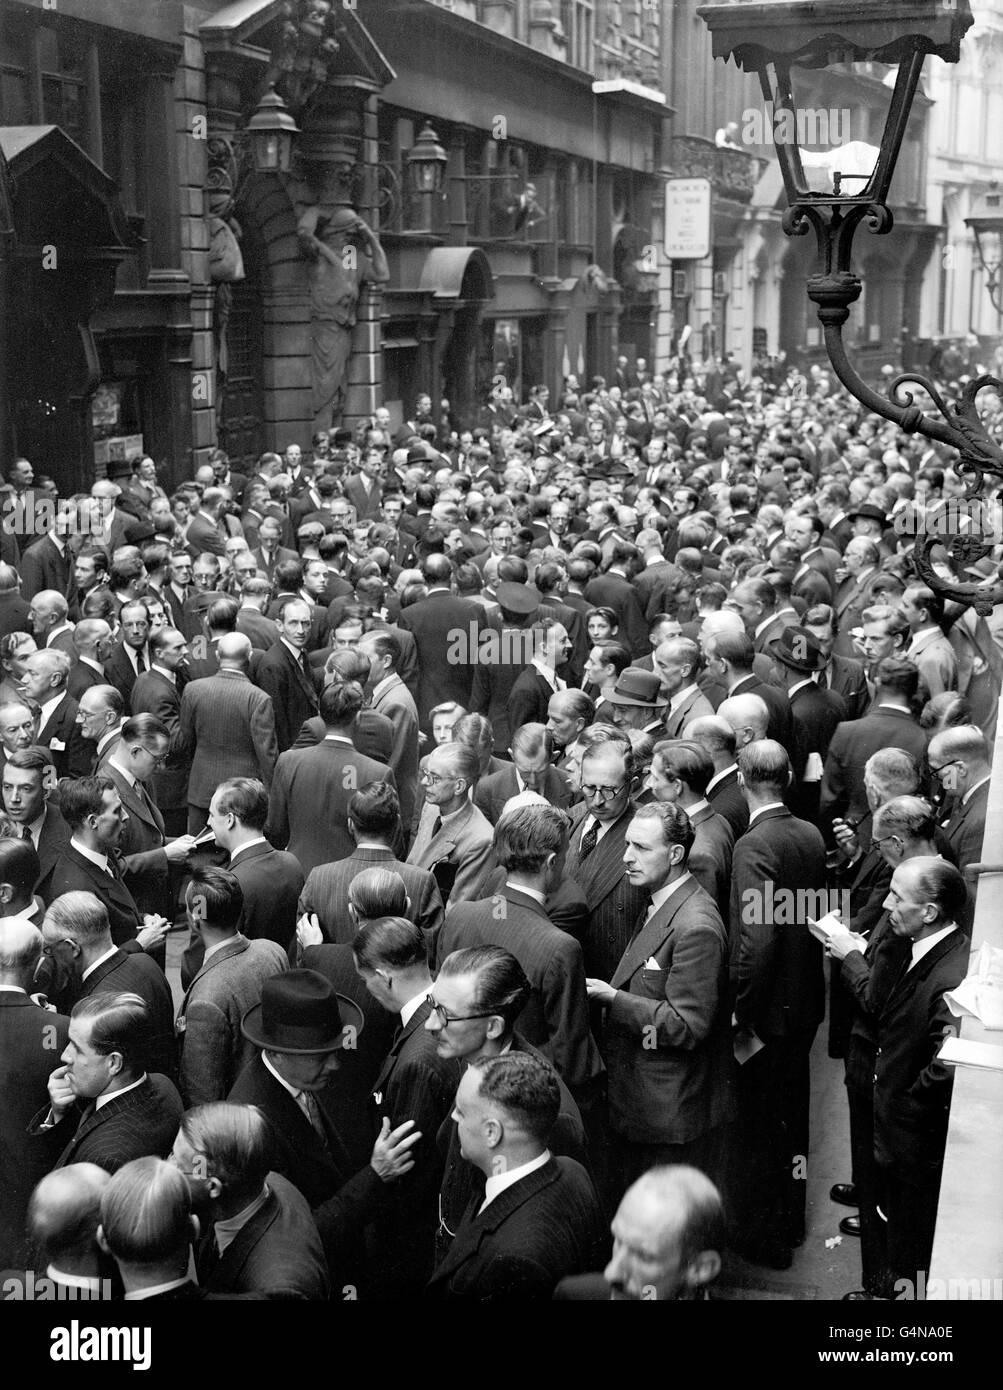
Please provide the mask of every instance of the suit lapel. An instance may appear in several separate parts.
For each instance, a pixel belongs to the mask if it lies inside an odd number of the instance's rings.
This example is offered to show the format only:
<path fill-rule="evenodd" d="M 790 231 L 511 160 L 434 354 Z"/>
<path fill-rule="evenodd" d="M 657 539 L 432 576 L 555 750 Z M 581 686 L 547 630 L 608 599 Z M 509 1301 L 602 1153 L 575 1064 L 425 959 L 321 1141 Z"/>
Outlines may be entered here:
<path fill-rule="evenodd" d="M 662 908 L 645 923 L 625 951 L 610 983 L 616 988 L 626 982 L 644 962 L 662 946 L 672 930 L 675 917 L 682 906 L 697 891 L 697 882 L 692 877 L 676 890 Z"/>
<path fill-rule="evenodd" d="M 500 1193 L 481 1215 L 471 1213 L 469 1219 L 465 1219 L 444 1258 L 435 1273 L 433 1283 L 447 1278 L 464 1263 L 475 1255 L 485 1237 L 496 1232 L 513 1213 L 557 1180 L 560 1170 L 552 1156 L 547 1163 Z"/>
<path fill-rule="evenodd" d="M 248 1257 L 268 1229 L 275 1221 L 279 1215 L 278 1202 L 272 1191 L 262 1206 L 238 1232 L 219 1259 L 209 1276 L 209 1283 L 213 1282 L 225 1289 L 233 1287 Z"/>
<path fill-rule="evenodd" d="M 891 1011 L 904 994 L 915 990 L 920 982 L 927 977 L 938 963 L 955 948 L 957 942 L 963 935 L 959 927 L 929 950 L 916 964 L 910 967 L 908 961 L 902 974 L 888 993 L 882 1011 L 882 1017 Z"/>
<path fill-rule="evenodd" d="M 191 992 L 197 983 L 216 966 L 245 952 L 249 946 L 249 940 L 239 933 L 236 937 L 219 948 L 200 968 L 187 989 L 179 1014 L 184 1015 Z"/>
<path fill-rule="evenodd" d="M 98 985 L 120 965 L 125 953 L 117 949 L 114 954 L 96 968 L 81 985 L 80 994 L 81 999 L 94 992 Z"/>
<path fill-rule="evenodd" d="M 423 1001 L 397 1036 L 372 1088 L 374 1092 L 381 1092 L 393 1071 L 401 1051 L 409 1038 L 422 1029 L 431 1011 L 427 1002 Z"/>
<path fill-rule="evenodd" d="M 601 903 L 623 875 L 623 838 L 622 829 L 626 817 L 632 813 L 632 808 L 628 807 L 623 816 L 602 835 L 592 853 L 583 864 L 578 862 L 578 849 L 581 839 L 581 827 L 590 816 L 583 816 L 576 833 L 574 875 L 582 884 L 591 903 Z"/>

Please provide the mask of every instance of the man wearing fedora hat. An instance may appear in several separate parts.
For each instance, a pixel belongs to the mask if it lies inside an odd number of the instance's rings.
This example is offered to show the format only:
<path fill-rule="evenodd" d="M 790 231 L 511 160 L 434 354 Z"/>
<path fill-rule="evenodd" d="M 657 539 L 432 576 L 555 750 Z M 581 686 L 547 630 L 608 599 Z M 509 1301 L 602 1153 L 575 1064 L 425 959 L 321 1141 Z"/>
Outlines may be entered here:
<path fill-rule="evenodd" d="M 312 970 L 292 969 L 263 982 L 260 1003 L 248 1010 L 240 1025 L 245 1036 L 260 1052 L 244 1068 L 227 1097 L 230 1103 L 256 1105 L 271 1123 L 275 1137 L 274 1168 L 302 1192 L 313 1209 L 335 1280 L 335 1255 L 339 1262 L 339 1272 L 358 1276 L 357 1251 L 352 1250 L 353 1239 L 381 1208 L 383 1184 L 410 1170 L 414 1161 L 409 1152 L 421 1137 L 408 1117 L 394 1130 L 386 1117 L 366 1167 L 361 1168 L 339 1135 L 339 1095 L 331 1081 L 364 1025 L 364 1013 L 353 1001 L 338 993 L 324 975 Z"/>
<path fill-rule="evenodd" d="M 796 780 L 788 798 L 792 813 L 806 820 L 817 821 L 823 768 L 832 738 L 841 721 L 847 717 L 846 701 L 833 690 L 821 688 L 813 679 L 814 673 L 824 669 L 826 662 L 825 652 L 807 628 L 790 626 L 769 645 L 778 681 L 786 686 L 791 707 L 793 740 L 791 752 Z"/>
<path fill-rule="evenodd" d="M 872 503 L 861 503 L 846 515 L 853 528 L 853 535 L 868 537 L 876 544 L 882 561 L 891 557 L 892 551 L 883 538 L 890 521 L 883 509 Z"/>
<path fill-rule="evenodd" d="M 664 732 L 663 716 L 666 702 L 661 692 L 661 680 L 657 674 L 637 667 L 627 667 L 620 675 L 613 690 L 605 697 L 607 703 L 613 707 L 612 722 L 621 729 L 636 729 L 660 738 Z"/>

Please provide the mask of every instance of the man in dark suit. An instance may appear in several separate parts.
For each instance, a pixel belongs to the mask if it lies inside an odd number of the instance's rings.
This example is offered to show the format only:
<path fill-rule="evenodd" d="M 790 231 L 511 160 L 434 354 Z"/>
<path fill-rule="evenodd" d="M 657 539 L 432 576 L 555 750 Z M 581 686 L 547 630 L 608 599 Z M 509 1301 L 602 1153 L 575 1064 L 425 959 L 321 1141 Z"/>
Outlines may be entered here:
<path fill-rule="evenodd" d="M 21 594 L 18 579 L 18 572 L 13 566 L 0 562 L 0 639 L 14 632 L 31 632 L 29 604 Z M 51 588 L 51 584 L 40 584 L 39 589 Z"/>
<path fill-rule="evenodd" d="M 611 1223 L 615 1241 L 613 1256 L 604 1272 L 566 1278 L 556 1287 L 555 1301 L 685 1301 L 707 1299 L 710 1286 L 719 1273 L 726 1236 L 724 1205 L 716 1187 L 705 1174 L 692 1167 L 677 1165 L 650 1169 L 626 1191 Z"/>
<path fill-rule="evenodd" d="M 164 1157 L 170 1152 L 183 1109 L 175 1086 L 164 1075 L 148 1074 L 144 1062 L 150 1022 L 149 1010 L 139 995 L 97 992 L 76 1003 L 70 1017 L 67 1046 L 62 1055 L 62 1063 L 50 1076 L 48 1084 L 50 1104 L 39 1111 L 31 1122 L 31 1132 L 45 1133 L 55 1127 L 66 1144 L 55 1166 L 90 1162 L 113 1173 L 132 1159 L 152 1153 Z"/>
<path fill-rule="evenodd" d="M 352 944 L 357 969 L 367 989 L 385 1009 L 401 1018 L 394 1042 L 374 1082 L 372 1098 L 376 1130 L 383 1117 L 407 1116 L 423 1137 L 413 1149 L 414 1167 L 391 1191 L 392 1202 L 377 1225 L 370 1279 L 384 1298 L 419 1290 L 431 1275 L 442 1163 L 435 1138 L 451 1111 L 461 1073 L 457 1060 L 440 1056 L 434 1035 L 425 1027 L 431 1013 L 428 996 L 432 984 L 425 936 L 414 922 L 393 916 L 362 924 Z"/>
<path fill-rule="evenodd" d="M 990 748 L 981 730 L 971 724 L 947 729 L 931 738 L 928 752 L 929 766 L 942 787 L 951 797 L 949 809 L 941 820 L 941 826 L 946 836 L 956 863 L 961 867 L 981 861 L 992 766 Z"/>
<path fill-rule="evenodd" d="M 66 1046 L 69 1019 L 37 1004 L 31 996 L 42 951 L 42 938 L 37 928 L 21 917 L 0 919 L 0 1149 L 4 1157 L 4 1174 L 0 1189 L 0 1261 L 5 1269 L 27 1268 L 30 1260 L 24 1232 L 28 1205 L 34 1186 L 54 1164 L 61 1146 L 54 1134 L 46 1143 L 26 1133 L 31 1118 L 47 1099 L 47 1083 L 53 1064 Z M 0 880 L 9 881 L 11 870 L 4 861 L 0 865 Z M 17 842 L 8 843 L 22 851 Z"/>
<path fill-rule="evenodd" d="M 38 729 L 34 743 L 49 750 L 58 777 L 87 775 L 90 769 L 91 750 L 82 737 L 77 725 L 78 704 L 66 692 L 66 683 L 72 663 L 66 653 L 55 649 L 34 652 L 25 662 L 21 685 L 23 697 L 38 707 Z"/>
<path fill-rule="evenodd" d="M 226 538 L 221 522 L 228 499 L 226 493 L 217 488 L 208 488 L 196 502 L 194 511 L 186 528 L 186 544 L 196 557 L 206 552 L 217 556 L 224 555 Z"/>
<path fill-rule="evenodd" d="M 854 536 L 848 542 L 843 553 L 841 568 L 837 570 L 837 581 L 832 604 L 838 631 L 834 646 L 835 652 L 845 656 L 855 656 L 851 632 L 862 625 L 863 611 L 872 604 L 872 586 L 881 573 L 879 568 L 880 552 L 873 540 L 863 536 Z"/>
<path fill-rule="evenodd" d="M 499 772 L 490 774 L 478 781 L 474 794 L 474 803 L 492 824 L 497 824 L 509 799 L 525 791 L 537 792 L 551 804 L 563 810 L 569 807 L 573 794 L 565 776 L 552 765 L 554 750 L 553 736 L 544 722 L 532 722 L 516 726 L 510 749 L 512 763 Z"/>
<path fill-rule="evenodd" d="M 286 601 L 276 622 L 279 638 L 264 654 L 258 662 L 255 679 L 260 688 L 271 697 L 275 720 L 276 740 L 280 754 L 291 748 L 305 721 L 318 712 L 317 695 L 305 654 L 312 623 L 311 609 L 302 599 L 291 598 Z"/>
<path fill-rule="evenodd" d="M 554 616 L 538 614 L 530 629 L 529 663 L 516 678 L 509 695 L 508 712 L 509 727 L 513 732 L 523 725 L 530 723 L 545 723 L 550 699 L 555 694 L 566 688 L 566 682 L 557 675 L 557 668 L 565 666 L 572 652 L 571 640 L 563 623 Z"/>
<path fill-rule="evenodd" d="M 258 545 L 252 548 L 252 554 L 256 560 L 259 572 L 272 583 L 274 577 L 276 566 L 287 561 L 297 562 L 299 558 L 296 551 L 279 543 L 283 533 L 283 520 L 268 513 L 260 524 L 258 535 Z"/>
<path fill-rule="evenodd" d="M 352 732 L 352 741 L 361 754 L 389 765 L 393 747 L 394 727 L 389 717 L 365 706 L 359 714 Z M 369 659 L 356 649 L 333 650 L 325 659 L 323 669 L 323 683 L 353 681 L 365 688 L 372 668 Z M 314 746 L 322 741 L 325 735 L 324 722 L 318 715 L 305 720 L 292 746 L 296 749 Z"/>
<path fill-rule="evenodd" d="M 777 601 L 775 593 L 771 585 L 761 578 L 747 579 L 735 587 L 726 603 L 726 607 L 739 613 L 747 632 L 752 639 L 757 653 L 767 652 L 770 641 L 779 638 L 788 623 L 776 613 Z"/>
<path fill-rule="evenodd" d="M 187 818 L 189 762 L 180 738 L 180 719 L 181 697 L 179 678 L 189 651 L 184 635 L 177 628 L 164 627 L 154 634 L 149 641 L 150 667 L 137 677 L 131 696 L 132 715 L 149 714 L 154 716 L 167 731 L 169 744 L 158 766 L 152 773 L 152 783 L 158 808 L 170 835 L 183 835 Z M 196 824 L 189 832 L 196 833 L 203 826 Z"/>
<path fill-rule="evenodd" d="M 536 590 L 520 582 L 505 581 L 497 585 L 495 593 L 499 606 L 488 621 L 497 629 L 487 634 L 475 651 L 473 681 L 466 707 L 487 717 L 494 733 L 494 753 L 503 756 L 524 714 L 537 722 L 545 685 L 547 701 L 557 687 L 556 673 L 551 681 L 545 681 L 543 675 L 531 662 L 536 652 L 539 639 L 536 620 L 539 607 L 539 596 Z M 529 671 L 529 676 L 520 695 L 520 710 L 514 709 L 514 689 L 519 678 Z M 545 623 L 555 633 L 565 631 L 549 617 Z"/>
<path fill-rule="evenodd" d="M 777 672 L 785 680 L 792 713 L 792 761 L 796 784 L 789 790 L 788 803 L 796 815 L 813 822 L 818 821 L 822 777 L 830 743 L 840 723 L 846 716 L 846 703 L 834 691 L 819 688 L 812 675 L 824 667 L 825 658 L 820 646 L 805 628 L 791 626 L 770 645 Z"/>
<path fill-rule="evenodd" d="M 682 807 L 657 803 L 639 808 L 626 831 L 625 865 L 632 884 L 648 891 L 652 901 L 645 921 L 619 963 L 610 982 L 588 979 L 589 996 L 606 1007 L 606 1057 L 608 1070 L 611 1127 L 619 1147 L 619 1185 L 622 1190 L 655 1163 L 690 1163 L 720 1181 L 724 1160 L 724 1126 L 731 1117 L 733 1065 L 727 995 L 728 935 L 715 905 L 686 867 L 694 831 Z"/>
<path fill-rule="evenodd" d="M 253 1050 L 240 1031 L 241 1018 L 259 1001 L 265 980 L 289 967 L 285 949 L 268 939 L 250 941 L 238 929 L 245 903 L 241 885 L 233 873 L 211 867 L 193 871 L 186 888 L 186 912 L 193 939 L 199 942 L 203 957 L 190 981 L 184 985 L 185 994 L 177 1015 L 177 1032 L 180 1050 L 180 1088 L 187 1107 L 225 1098 L 243 1067 L 253 1059 Z"/>
<path fill-rule="evenodd" d="M 125 883 L 132 895 L 141 914 L 154 914 L 173 919 L 177 893 L 172 890 L 171 866 L 184 866 L 193 845 L 192 836 L 166 839 L 164 818 L 148 789 L 158 767 L 168 757 L 169 729 L 152 714 L 137 714 L 125 722 L 119 744 L 105 763 L 104 772 L 118 791 L 123 809 L 123 827 L 118 846 Z"/>
<path fill-rule="evenodd" d="M 778 1268 L 789 1268 L 792 1248 L 804 1238 L 806 1185 L 797 1168 L 798 1158 L 809 1153 L 810 1049 L 825 1008 L 821 945 L 808 933 L 802 889 L 826 882 L 824 842 L 818 828 L 794 817 L 782 802 L 792 769 L 786 750 L 769 739 L 749 743 L 739 752 L 738 765 L 750 811 L 750 828 L 735 844 L 730 915 L 731 967 L 739 1074 L 740 1139 L 744 1160 L 737 1178 L 736 1209 L 742 1222 L 736 1246 L 752 1260 Z"/>
<path fill-rule="evenodd" d="M 484 1199 L 478 1210 L 471 1206 L 427 1288 L 426 1297 L 451 1301 L 486 1302 L 495 1299 L 529 1302 L 550 1299 L 559 1280 L 604 1263 L 608 1242 L 602 1209 L 588 1173 L 571 1158 L 553 1158 L 547 1146 L 560 1109 L 560 1090 L 552 1067 L 528 1053 L 515 1052 L 469 1064 L 459 1085 L 454 1109 L 462 1155 L 485 1175 Z"/>
<path fill-rule="evenodd" d="M 354 683 L 327 686 L 321 698 L 321 711 L 326 731 L 324 741 L 315 747 L 285 752 L 278 759 L 271 788 L 267 836 L 277 848 L 289 848 L 306 874 L 319 864 L 346 857 L 354 848 L 347 826 L 347 804 L 354 791 L 372 782 L 388 781 L 394 786 L 394 776 L 390 768 L 356 752 L 350 733 L 363 701 L 362 689 Z"/>
<path fill-rule="evenodd" d="M 453 566 L 446 556 L 432 553 L 422 563 L 422 575 L 428 590 L 427 597 L 408 607 L 401 614 L 400 627 L 412 634 L 421 653 L 421 660 L 415 697 L 422 728 L 428 733 L 429 710 L 442 703 L 455 702 L 467 709 L 471 707 L 471 691 L 475 668 L 473 654 L 478 651 L 479 632 L 485 621 L 484 609 L 452 594 L 451 589 Z M 455 660 L 458 642 L 462 639 L 466 660 Z"/>
<path fill-rule="evenodd" d="M 791 746 L 792 718 L 789 698 L 785 689 L 765 682 L 756 675 L 752 665 L 756 656 L 754 643 L 747 633 L 723 631 L 706 638 L 701 644 L 708 674 L 722 686 L 728 698 L 743 694 L 755 694 L 767 704 L 768 715 L 767 736 L 787 747 Z"/>
<path fill-rule="evenodd" d="M 366 688 L 373 710 L 389 718 L 393 727 L 393 743 L 388 764 L 393 770 L 400 799 L 403 826 L 408 831 L 412 823 L 417 790 L 419 744 L 418 739 L 418 712 L 412 695 L 400 677 L 401 645 L 394 633 L 376 630 L 364 635 L 359 644 L 359 653 L 370 660 L 371 669 Z"/>
<path fill-rule="evenodd" d="M 101 776 L 64 782 L 60 790 L 60 801 L 64 819 L 70 830 L 70 839 L 51 870 L 38 886 L 38 893 L 48 905 L 63 893 L 79 890 L 95 894 L 107 907 L 114 944 L 121 946 L 136 940 L 142 949 L 156 948 L 162 943 L 167 924 L 165 919 L 147 915 L 143 919 L 130 892 L 123 880 L 117 853 L 123 822 L 122 800 L 110 777 Z"/>
<path fill-rule="evenodd" d="M 50 873 L 70 838 L 70 831 L 54 800 L 50 802 L 52 764 L 48 753 L 38 748 L 29 748 L 11 755 L 4 764 L 2 780 L 3 805 L 5 813 L 23 835 L 23 829 L 28 828 L 30 841 L 38 856 L 38 883 Z"/>
<path fill-rule="evenodd" d="M 841 696 L 846 706 L 848 720 L 863 717 L 871 702 L 871 694 L 868 685 L 863 661 L 850 654 L 841 654 L 835 651 L 838 621 L 831 606 L 827 604 L 818 604 L 806 610 L 801 621 L 803 628 L 813 636 L 823 652 L 825 663 L 813 677 L 817 684 Z"/>
<path fill-rule="evenodd" d="M 408 907 L 402 912 L 422 928 L 432 956 L 443 918 L 442 899 L 434 876 L 429 870 L 397 859 L 391 847 L 399 832 L 400 818 L 399 798 L 393 787 L 384 782 L 373 782 L 354 793 L 348 801 L 346 812 L 348 830 L 355 847 L 347 857 L 312 868 L 299 898 L 298 914 L 314 914 L 326 942 L 347 943 L 354 939 L 355 926 L 350 913 L 350 889 L 354 879 L 369 868 L 381 868 L 399 876 L 406 889 Z"/>
<path fill-rule="evenodd" d="M 301 1192 L 313 1210 L 335 1285 L 343 1278 L 359 1287 L 362 1272 L 359 1241 L 363 1227 L 383 1207 L 385 1184 L 411 1169 L 410 1151 L 419 1138 L 407 1119 L 394 1128 L 385 1119 L 368 1165 L 359 1171 L 340 1134 L 342 1099 L 333 1079 L 340 1066 L 340 1053 L 363 1025 L 363 1013 L 349 998 L 337 994 L 324 975 L 296 968 L 264 981 L 261 1003 L 250 1010 L 241 1023 L 245 1035 L 261 1053 L 243 1069 L 228 1098 L 231 1103 L 256 1106 L 270 1123 L 275 1141 L 271 1164 Z"/>
<path fill-rule="evenodd" d="M 687 870 L 715 903 L 723 921 L 728 919 L 734 834 L 726 819 L 713 809 L 706 797 L 707 786 L 713 773 L 713 762 L 699 743 L 683 740 L 669 740 L 659 745 L 653 757 L 647 782 L 656 802 L 677 805 L 686 813 L 694 833 L 694 840 L 686 859 Z"/>
<path fill-rule="evenodd" d="M 544 1055 L 514 1029 L 529 997 L 531 985 L 512 953 L 494 945 L 454 951 L 441 964 L 430 996 L 431 1012 L 425 1026 L 435 1039 L 439 1055 L 465 1065 L 470 1059 L 523 1052 L 545 1062 Z M 484 1193 L 484 1174 L 462 1157 L 456 1119 L 450 1114 L 439 1130 L 438 1143 L 445 1162 L 439 1199 L 440 1223 L 436 1239 L 437 1259 L 443 1259 L 466 1212 L 474 1200 L 480 1202 Z M 579 1107 L 559 1075 L 560 1111 L 547 1144 L 553 1154 L 570 1157 L 591 1171 L 586 1135 Z"/>
<path fill-rule="evenodd" d="M 179 758 L 191 768 L 187 789 L 189 825 L 196 832 L 205 825 L 214 791 L 224 782 L 234 778 L 257 779 L 268 789 L 278 754 L 275 726 L 275 711 L 271 698 L 251 682 L 247 674 L 251 651 L 249 639 L 238 632 L 221 637 L 218 646 L 220 666 L 218 674 L 187 683 L 182 693 L 177 740 Z"/>
<path fill-rule="evenodd" d="M 615 540 L 611 543 L 604 573 L 590 580 L 584 589 L 584 598 L 595 607 L 610 607 L 617 615 L 621 637 L 635 660 L 646 655 L 650 649 L 647 624 L 636 590 L 627 577 L 627 570 L 637 549 L 627 542 Z"/>
<path fill-rule="evenodd" d="M 626 830 L 633 813 L 631 798 L 637 787 L 632 750 L 624 735 L 618 735 L 593 747 L 583 755 L 581 772 L 583 803 L 572 810 L 572 825 L 564 872 L 583 889 L 589 906 L 589 922 L 581 940 L 586 976 L 610 980 L 630 941 L 647 902 L 646 892 L 630 883 L 623 861 Z"/>
<path fill-rule="evenodd" d="M 53 530 L 34 542 L 25 549 L 18 562 L 23 598 L 30 601 L 36 594 L 46 590 L 55 591 L 69 599 L 72 574 L 72 560 L 67 548 L 67 540 L 76 519 L 69 503 L 63 503 L 57 510 Z"/>
<path fill-rule="evenodd" d="M 253 1295 L 270 1300 L 326 1300 L 330 1286 L 323 1248 L 306 1199 L 285 1176 L 271 1171 L 270 1136 L 265 1118 L 248 1105 L 218 1104 L 193 1108 L 184 1114 L 171 1155 L 172 1163 L 184 1174 L 202 1227 L 195 1248 L 195 1264 L 200 1284 L 210 1296 L 231 1297 Z M 218 1226 L 226 1232 L 225 1246 L 218 1238 Z"/>
<path fill-rule="evenodd" d="M 140 600 L 124 603 L 120 611 L 121 636 L 104 663 L 104 674 L 107 681 L 119 691 L 126 706 L 130 706 L 133 688 L 138 676 L 149 669 L 150 661 L 149 641 L 150 631 L 149 616 L 145 606 Z"/>
<path fill-rule="evenodd" d="M 45 944 L 65 982 L 57 997 L 60 1007 L 69 1012 L 76 1003 L 95 994 L 138 994 L 147 1009 L 147 1030 L 143 1060 L 149 1070 L 176 1081 L 177 1069 L 172 995 L 162 968 L 143 951 L 123 951 L 112 943 L 108 913 L 103 903 L 92 893 L 73 891 L 58 898 L 48 909 L 41 929 Z"/>
<path fill-rule="evenodd" d="M 735 731 L 727 720 L 717 714 L 692 721 L 684 730 L 684 737 L 701 745 L 713 760 L 714 772 L 707 787 L 707 797 L 712 809 L 727 821 L 736 840 L 748 828 L 749 818 L 748 807 L 739 785 L 737 765 L 735 758 L 737 745 Z"/>
<path fill-rule="evenodd" d="M 590 1030 L 581 946 L 574 938 L 554 927 L 544 911 L 543 900 L 559 880 L 567 843 L 567 817 L 555 808 L 535 805 L 515 808 L 502 816 L 494 832 L 495 857 L 507 874 L 504 890 L 493 898 L 452 905 L 438 939 L 437 956 L 439 962 L 454 950 L 489 944 L 503 946 L 517 958 L 532 986 L 532 994 L 519 1020 L 519 1031 L 553 1063 L 573 1094 L 584 1103 L 595 1097 L 604 1069 Z"/>
<path fill-rule="evenodd" d="M 869 811 L 864 785 L 864 770 L 869 758 L 883 748 L 899 748 L 909 753 L 921 768 L 925 759 L 927 735 L 912 715 L 912 705 L 918 688 L 918 673 L 913 663 L 897 657 L 887 657 L 878 663 L 875 674 L 877 683 L 874 704 L 865 716 L 840 723 L 833 734 L 825 761 L 819 808 L 820 821 L 826 825 L 836 816 L 858 823 Z"/>
<path fill-rule="evenodd" d="M 127 1301 L 201 1301 L 207 1293 L 188 1277 L 191 1246 L 199 1231 L 198 1223 L 191 1215 L 192 1202 L 186 1177 L 173 1165 L 154 1155 L 133 1159 L 119 1169 L 102 1194 L 98 1240 L 103 1251 L 114 1258 Z"/>
<path fill-rule="evenodd" d="M 893 874 L 888 899 L 892 937 L 910 942 L 911 949 L 877 1015 L 877 1052 L 874 1082 L 874 1144 L 881 1208 L 887 1218 L 888 1265 L 896 1294 L 926 1275 L 930 1265 L 954 1074 L 953 1068 L 938 1058 L 943 1038 L 955 1031 L 955 1017 L 943 996 L 961 983 L 967 973 L 971 942 L 958 924 L 966 909 L 967 891 L 960 872 L 939 858 L 917 858 L 900 865 Z M 880 972 L 876 962 L 872 978 Z"/>
<path fill-rule="evenodd" d="M 111 627 L 104 619 L 84 619 L 77 623 L 73 631 L 73 662 L 67 683 L 68 694 L 79 702 L 85 691 L 92 687 L 105 684 L 104 663 L 113 646 Z"/>

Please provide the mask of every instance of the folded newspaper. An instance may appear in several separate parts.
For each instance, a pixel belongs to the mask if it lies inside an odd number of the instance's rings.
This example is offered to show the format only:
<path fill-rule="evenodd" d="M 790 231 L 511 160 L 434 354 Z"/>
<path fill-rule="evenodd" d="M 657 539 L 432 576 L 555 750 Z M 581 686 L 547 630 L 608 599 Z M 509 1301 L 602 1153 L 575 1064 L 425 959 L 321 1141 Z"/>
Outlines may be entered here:
<path fill-rule="evenodd" d="M 945 998 L 952 1012 L 957 1016 L 973 1016 L 988 1030 L 1003 1030 L 1003 949 L 984 943 L 972 957 L 968 975 L 956 989 L 946 993 Z"/>

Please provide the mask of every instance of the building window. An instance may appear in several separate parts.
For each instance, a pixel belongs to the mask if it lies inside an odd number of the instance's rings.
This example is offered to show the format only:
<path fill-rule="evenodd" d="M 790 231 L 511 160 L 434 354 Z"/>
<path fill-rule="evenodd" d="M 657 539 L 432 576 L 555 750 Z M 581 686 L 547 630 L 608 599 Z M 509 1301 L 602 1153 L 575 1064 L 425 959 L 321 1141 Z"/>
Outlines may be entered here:
<path fill-rule="evenodd" d="M 30 38 L 28 30 L 21 24 L 9 18 L 0 32 L 0 125 L 19 125 L 30 124 L 32 119 L 29 82 L 30 62 Z"/>
<path fill-rule="evenodd" d="M 567 41 L 566 60 L 572 66 L 591 72 L 593 67 L 595 18 L 593 0 L 564 0 L 562 7 L 562 23 Z"/>
<path fill-rule="evenodd" d="M 42 27 L 37 30 L 36 40 L 41 82 L 43 123 L 58 125 L 79 144 L 86 145 L 86 114 L 88 97 L 85 74 L 85 46 L 68 31 Z"/>

